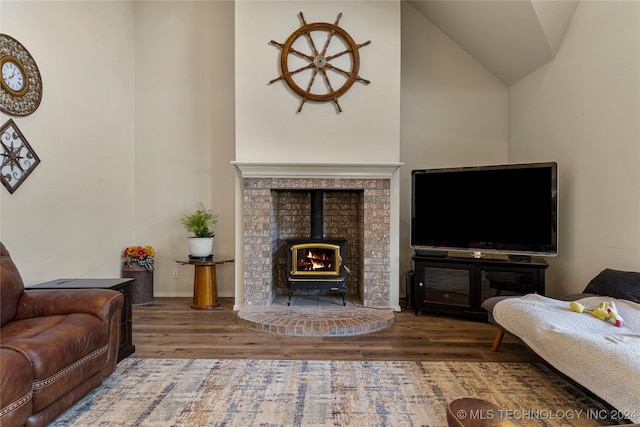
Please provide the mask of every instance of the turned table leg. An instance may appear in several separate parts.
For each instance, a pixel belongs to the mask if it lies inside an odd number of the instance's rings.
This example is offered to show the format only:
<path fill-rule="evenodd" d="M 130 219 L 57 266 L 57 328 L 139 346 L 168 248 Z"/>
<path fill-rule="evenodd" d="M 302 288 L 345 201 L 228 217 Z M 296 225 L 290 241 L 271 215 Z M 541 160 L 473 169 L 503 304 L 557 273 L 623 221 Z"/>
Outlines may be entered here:
<path fill-rule="evenodd" d="M 194 279 L 193 302 L 190 308 L 199 309 L 211 309 L 219 306 L 218 300 L 217 289 L 216 267 L 214 263 L 213 265 L 195 265 Z"/>

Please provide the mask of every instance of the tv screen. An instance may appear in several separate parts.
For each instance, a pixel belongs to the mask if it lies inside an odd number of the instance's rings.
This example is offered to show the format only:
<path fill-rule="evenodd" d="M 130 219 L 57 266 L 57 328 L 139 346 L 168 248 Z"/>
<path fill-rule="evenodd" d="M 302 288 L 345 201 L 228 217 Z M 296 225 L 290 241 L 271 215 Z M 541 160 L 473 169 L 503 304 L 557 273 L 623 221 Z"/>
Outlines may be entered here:
<path fill-rule="evenodd" d="M 497 252 L 511 254 L 557 256 L 557 162 L 417 170 L 412 170 L 411 216 L 410 245 L 418 251 L 423 250 L 465 250 L 477 252 Z"/>

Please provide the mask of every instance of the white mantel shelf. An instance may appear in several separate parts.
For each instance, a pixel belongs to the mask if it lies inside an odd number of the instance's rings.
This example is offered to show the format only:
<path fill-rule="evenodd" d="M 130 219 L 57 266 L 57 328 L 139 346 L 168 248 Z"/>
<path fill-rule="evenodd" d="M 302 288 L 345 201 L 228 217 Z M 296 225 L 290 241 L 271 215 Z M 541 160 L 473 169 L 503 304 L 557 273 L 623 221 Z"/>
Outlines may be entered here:
<path fill-rule="evenodd" d="M 391 178 L 397 169 L 404 164 L 400 162 L 372 162 L 326 163 L 274 162 L 237 161 L 230 162 L 241 172 L 243 178 L 333 178 L 378 179 Z"/>

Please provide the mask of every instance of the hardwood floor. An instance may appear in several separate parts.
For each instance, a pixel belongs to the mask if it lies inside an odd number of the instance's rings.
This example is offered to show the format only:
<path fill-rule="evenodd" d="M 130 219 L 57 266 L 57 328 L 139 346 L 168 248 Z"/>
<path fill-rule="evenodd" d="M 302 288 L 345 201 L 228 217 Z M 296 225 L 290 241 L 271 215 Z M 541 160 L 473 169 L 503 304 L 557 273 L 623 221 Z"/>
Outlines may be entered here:
<path fill-rule="evenodd" d="M 392 327 L 370 334 L 347 337 L 290 337 L 258 332 L 237 325 L 232 298 L 220 298 L 221 306 L 213 310 L 196 310 L 190 308 L 191 298 L 155 298 L 151 305 L 133 305 L 133 340 L 136 350 L 132 357 L 145 358 L 287 359 L 344 360 L 388 360 L 523 362 L 541 362 L 540 358 L 514 339 L 506 335 L 499 352 L 491 352 L 491 346 L 496 330 L 494 326 L 484 322 L 437 315 L 425 315 L 415 316 L 411 310 L 396 314 L 396 322 Z"/>

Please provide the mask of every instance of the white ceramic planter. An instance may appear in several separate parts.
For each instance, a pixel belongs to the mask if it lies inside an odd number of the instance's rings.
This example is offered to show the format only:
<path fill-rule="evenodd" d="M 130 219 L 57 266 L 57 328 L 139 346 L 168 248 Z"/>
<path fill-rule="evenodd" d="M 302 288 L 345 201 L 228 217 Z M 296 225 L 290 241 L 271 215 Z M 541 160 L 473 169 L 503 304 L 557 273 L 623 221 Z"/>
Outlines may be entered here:
<path fill-rule="evenodd" d="M 189 252 L 191 257 L 207 257 L 213 254 L 213 238 L 200 238 L 190 237 L 189 240 Z"/>

